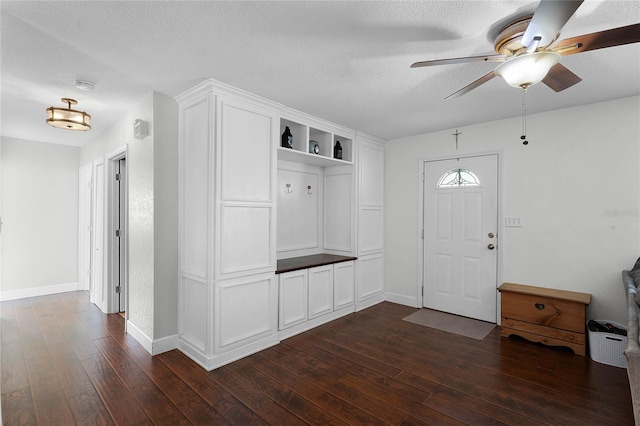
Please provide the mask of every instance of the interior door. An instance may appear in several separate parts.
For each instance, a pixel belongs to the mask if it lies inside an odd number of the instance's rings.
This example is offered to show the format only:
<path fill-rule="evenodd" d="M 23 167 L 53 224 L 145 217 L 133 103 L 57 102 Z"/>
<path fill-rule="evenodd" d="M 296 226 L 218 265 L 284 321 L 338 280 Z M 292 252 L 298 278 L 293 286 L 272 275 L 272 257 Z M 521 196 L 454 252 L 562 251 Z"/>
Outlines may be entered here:
<path fill-rule="evenodd" d="M 78 249 L 78 274 L 79 288 L 83 290 L 90 290 L 91 286 L 92 252 L 92 197 L 93 185 L 92 181 L 93 169 L 93 164 L 89 163 L 79 168 L 79 215 L 78 234 L 79 238 Z"/>
<path fill-rule="evenodd" d="M 496 154 L 472 157 L 424 162 L 424 251 L 423 306 L 429 308 L 486 321 L 496 322 L 498 193 L 498 160 Z"/>
<path fill-rule="evenodd" d="M 94 166 L 94 206 L 93 211 L 94 215 L 93 228 L 93 250 L 92 275 L 90 293 L 90 301 L 104 311 L 104 222 L 104 162 L 97 162 Z"/>

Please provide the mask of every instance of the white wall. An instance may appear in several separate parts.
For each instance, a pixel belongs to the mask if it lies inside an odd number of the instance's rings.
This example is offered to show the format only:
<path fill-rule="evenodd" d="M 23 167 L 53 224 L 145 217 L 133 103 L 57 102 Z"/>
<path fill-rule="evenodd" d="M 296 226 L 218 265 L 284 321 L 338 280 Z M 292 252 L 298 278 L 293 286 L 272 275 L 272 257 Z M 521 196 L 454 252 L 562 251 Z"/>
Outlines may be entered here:
<path fill-rule="evenodd" d="M 174 99 L 158 93 L 154 93 L 153 104 L 153 138 L 154 148 L 153 152 L 154 170 L 154 307 L 154 339 L 178 334 L 178 189 L 179 185 L 178 170 L 178 104 Z"/>
<path fill-rule="evenodd" d="M 3 137 L 1 141 L 1 167 L 2 227 L 1 289 L 0 298 L 5 300 L 73 290 L 77 290 L 78 173 L 79 148 L 70 146 Z"/>
<path fill-rule="evenodd" d="M 499 248 L 501 257 L 500 282 L 510 282 L 592 293 L 592 302 L 588 309 L 588 318 L 607 319 L 626 324 L 626 308 L 620 274 L 622 269 L 629 269 L 640 254 L 640 204 L 638 159 L 640 155 L 640 97 L 629 98 L 528 116 L 527 123 L 529 146 L 521 145 L 521 117 L 461 128 L 459 150 L 455 149 L 454 129 L 388 141 L 385 152 L 385 283 L 387 293 L 417 298 L 419 262 L 419 162 L 425 159 L 496 150 L 501 151 L 502 179 L 502 215 L 522 218 L 523 228 L 500 228 L 502 244 Z"/>
<path fill-rule="evenodd" d="M 80 164 L 85 164 L 127 145 L 128 210 L 128 299 L 127 316 L 129 323 L 128 329 L 148 350 L 152 350 L 152 341 L 177 333 L 177 238 L 178 214 L 177 210 L 178 186 L 177 168 L 178 120 L 177 103 L 173 98 L 156 93 L 151 93 L 117 122 L 82 148 Z M 133 122 L 137 118 L 148 123 L 149 135 L 142 140 L 133 138 Z"/>

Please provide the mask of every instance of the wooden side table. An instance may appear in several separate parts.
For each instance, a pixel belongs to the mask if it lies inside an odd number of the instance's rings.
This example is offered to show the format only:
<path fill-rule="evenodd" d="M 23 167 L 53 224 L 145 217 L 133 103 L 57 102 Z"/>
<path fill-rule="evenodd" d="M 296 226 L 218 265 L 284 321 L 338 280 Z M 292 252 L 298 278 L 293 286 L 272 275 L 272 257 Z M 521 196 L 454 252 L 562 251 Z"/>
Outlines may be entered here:
<path fill-rule="evenodd" d="M 508 283 L 503 283 L 498 289 L 501 293 L 501 336 L 517 335 L 531 341 L 553 346 L 562 346 L 570 348 L 578 355 L 585 355 L 586 343 L 585 333 L 586 323 L 586 306 L 591 302 L 591 294 Z"/>

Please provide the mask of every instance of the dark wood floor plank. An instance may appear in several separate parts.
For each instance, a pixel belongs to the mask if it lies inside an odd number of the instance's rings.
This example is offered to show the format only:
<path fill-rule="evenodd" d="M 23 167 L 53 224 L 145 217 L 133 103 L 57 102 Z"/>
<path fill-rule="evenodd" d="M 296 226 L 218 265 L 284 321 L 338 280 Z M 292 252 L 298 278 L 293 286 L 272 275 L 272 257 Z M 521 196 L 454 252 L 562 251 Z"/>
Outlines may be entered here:
<path fill-rule="evenodd" d="M 547 347 L 516 338 L 502 338 L 498 327 L 481 341 L 402 321 L 418 309 L 384 302 L 289 338 L 277 345 L 208 373 L 177 349 L 153 357 L 125 331 L 125 320 L 118 315 L 105 315 L 89 301 L 88 291 L 79 291 L 0 303 L 2 414 L 4 425 L 23 424 L 162 424 L 233 425 L 237 424 L 302 425 L 382 424 L 401 425 L 570 425 L 597 424 L 634 425 L 626 370 L 600 364 L 566 350 Z"/>
<path fill-rule="evenodd" d="M 96 346 L 106 360 L 111 366 L 122 382 L 127 388 L 150 419 L 156 424 L 181 425 L 186 425 L 190 423 L 182 413 L 131 358 L 123 350 L 113 338 L 103 338 L 95 341 Z"/>
<path fill-rule="evenodd" d="M 0 389 L 4 392 L 10 392 L 29 387 L 29 381 L 21 341 L 17 341 L 3 342 L 1 346 L 1 351 L 2 372 Z"/>
<path fill-rule="evenodd" d="M 51 314 L 37 316 L 37 320 L 43 337 L 47 345 L 55 344 L 61 342 L 67 342 L 67 336 L 60 326 L 57 320 L 55 315 Z"/>
<path fill-rule="evenodd" d="M 6 301 L 4 302 L 0 302 L 0 343 L 6 343 L 20 340 L 20 337 L 14 305 L 12 301 Z"/>
<path fill-rule="evenodd" d="M 209 424 L 224 425 L 229 424 L 227 420 L 203 399 L 189 386 L 161 361 L 159 357 L 152 357 L 140 346 L 135 347 L 129 347 L 124 349 L 132 359 L 154 382 L 193 424 Z"/>
<path fill-rule="evenodd" d="M 251 360 L 246 358 L 227 366 L 238 375 L 243 377 L 255 386 L 261 389 L 275 401 L 289 411 L 310 424 L 337 425 L 346 424 L 330 413 L 322 409 L 294 391 L 281 384 L 275 380 L 251 366 Z"/>
<path fill-rule="evenodd" d="M 62 388 L 57 378 L 55 370 L 51 365 L 51 358 L 46 344 L 41 340 L 34 337 L 22 339 L 22 346 L 25 359 L 25 364 L 29 379 L 29 383 L 34 401 L 44 400 L 63 392 Z"/>
<path fill-rule="evenodd" d="M 294 425 L 306 423 L 272 400 L 264 393 L 242 377 L 237 375 L 226 366 L 209 372 L 209 375 L 219 384 L 224 387 L 240 401 L 259 415 L 264 420 L 270 424 Z"/>
<path fill-rule="evenodd" d="M 78 425 L 113 425 L 115 424 L 98 393 L 95 389 L 82 393 L 76 394 L 70 397 L 69 398 L 69 403 L 75 420 Z"/>
<path fill-rule="evenodd" d="M 317 340 L 314 344 L 316 347 L 352 363 L 388 376 L 392 377 L 400 373 L 402 370 L 393 366 L 381 362 L 375 359 L 341 346 L 336 345 L 322 338 Z"/>
<path fill-rule="evenodd" d="M 270 425 L 277 425 L 298 426 L 307 425 L 308 423 L 302 420 L 277 403 L 273 401 L 262 407 L 255 412 Z"/>
<path fill-rule="evenodd" d="M 252 367 L 264 373 L 288 389 L 293 389 L 306 399 L 321 407 L 333 406 L 332 413 L 348 423 L 376 423 L 380 421 L 395 424 L 405 418 L 407 414 L 391 407 L 380 404 L 376 401 L 371 405 L 371 399 L 364 397 L 362 393 L 337 381 L 348 372 L 337 367 L 334 375 L 326 376 L 322 373 L 331 369 L 326 362 L 317 361 L 318 371 L 314 370 L 305 360 L 296 362 L 290 355 L 302 355 L 300 350 L 283 357 L 282 351 L 289 352 L 279 347 L 273 347 L 243 361 L 251 363 Z"/>
<path fill-rule="evenodd" d="M 577 395 L 586 400 L 592 400 L 597 399 L 599 403 L 607 404 L 611 407 L 627 407 L 626 398 L 620 398 L 621 394 L 616 392 L 612 392 L 610 388 L 593 384 L 607 381 L 593 381 L 587 376 L 580 378 L 566 374 L 561 369 L 545 374 L 541 374 L 541 370 L 533 365 L 510 362 L 500 362 L 493 360 L 479 358 L 471 359 L 470 363 L 477 368 L 484 369 L 493 373 L 498 373 L 514 377 L 518 377 L 544 388 L 549 392 L 560 396 L 566 393 Z M 624 371 L 616 371 L 615 367 L 606 366 L 613 375 Z M 582 356 L 572 355 L 576 362 L 583 362 Z M 541 357 L 545 352 L 553 349 L 541 347 Z M 548 380 L 550 374 L 554 376 L 553 382 Z M 591 365 L 595 368 L 601 367 Z"/>
<path fill-rule="evenodd" d="M 39 399 L 34 402 L 38 424 L 53 425 L 69 425 L 74 424 L 75 420 L 69 403 L 63 393 L 52 396 L 51 398 L 45 400 Z"/>
<path fill-rule="evenodd" d="M 38 423 L 31 395 L 30 388 L 26 387 L 12 391 L 5 392 L 4 389 L 1 395 L 2 424 L 6 426 L 13 425 L 34 425 Z"/>
<path fill-rule="evenodd" d="M 521 426 L 531 426 L 540 425 L 538 422 L 489 402 L 447 387 L 407 372 L 401 372 L 396 379 L 429 392 L 431 394 L 422 404 L 467 424 L 494 424 L 498 425 L 509 424 Z"/>
<path fill-rule="evenodd" d="M 22 298 L 24 299 L 20 299 L 12 300 L 11 303 L 16 311 L 20 309 L 27 309 L 32 310 L 31 305 L 29 301 L 29 298 Z"/>
<path fill-rule="evenodd" d="M 336 396 L 326 390 L 327 384 L 334 380 L 310 380 L 304 371 L 301 373 L 295 369 L 287 368 L 295 364 L 279 358 L 269 358 L 261 353 L 251 358 L 253 367 L 267 375 L 290 389 L 294 389 L 302 396 L 320 407 L 324 408 L 331 412 L 342 420 L 350 424 L 372 424 L 380 421 L 375 417 L 351 403 Z"/>
<path fill-rule="evenodd" d="M 230 393 L 213 381 L 208 378 L 207 372 L 195 364 L 188 357 L 176 351 L 170 351 L 159 355 L 160 359 L 218 412 L 224 416 L 231 424 L 264 424 L 260 417 L 243 404 Z"/>
<path fill-rule="evenodd" d="M 567 419 L 558 413 L 547 410 L 548 406 L 540 406 L 528 401 L 521 400 L 515 393 L 509 393 L 497 392 L 491 389 L 451 377 L 444 380 L 444 385 L 480 399 L 521 414 L 537 421 L 541 424 L 547 424 L 559 426 L 566 425 L 577 425 L 588 424 L 589 419 L 582 416 L 577 412 L 575 413 L 575 419 Z"/>
<path fill-rule="evenodd" d="M 125 319 L 118 314 L 110 314 L 106 316 L 106 320 L 104 324 L 105 329 L 109 336 L 116 340 L 120 346 L 124 347 L 128 347 L 137 346 L 138 342 L 129 334 L 124 331 Z"/>
<path fill-rule="evenodd" d="M 236 398 L 253 411 L 257 411 L 271 402 L 271 399 L 258 389 L 254 387 L 248 382 L 236 375 L 226 367 L 221 367 L 208 373 L 209 377 L 219 385 L 224 388 Z"/>
<path fill-rule="evenodd" d="M 82 364 L 87 372 L 109 413 L 116 423 L 125 424 L 153 424 L 133 396 L 118 377 L 106 360 L 100 355 L 94 357 L 83 360 Z"/>
<path fill-rule="evenodd" d="M 283 356 L 271 358 L 273 362 L 287 368 L 291 371 L 295 371 L 294 366 L 305 365 L 317 367 L 325 365 L 330 369 L 335 369 L 339 371 L 349 371 L 349 373 L 337 379 L 342 383 L 380 400 L 384 401 L 381 406 L 392 406 L 401 408 L 408 413 L 419 415 L 423 418 L 430 418 L 432 422 L 436 422 L 444 424 L 454 424 L 458 422 L 421 404 L 430 394 L 412 386 L 371 370 L 366 369 L 352 363 L 333 356 L 326 352 L 314 347 L 308 347 L 303 351 L 293 351 L 297 362 L 290 362 Z M 291 352 L 294 348 L 289 349 L 286 344 L 271 349 L 276 350 L 280 347 L 287 352 Z M 300 373 L 305 377 L 309 377 L 309 372 L 303 369 Z M 326 381 L 313 378 L 315 383 L 323 383 Z M 271 351 L 263 351 L 259 356 L 265 356 Z M 356 419 L 348 418 L 342 418 L 349 422 Z M 296 384 L 294 387 L 297 391 L 301 386 Z M 366 410 L 370 407 L 361 407 Z"/>
<path fill-rule="evenodd" d="M 562 398 L 558 398 L 556 393 L 551 398 L 547 389 L 532 383 L 522 380 L 506 376 L 496 375 L 490 389 L 503 393 L 510 393 L 515 395 L 519 398 L 533 403 L 538 406 L 543 406 L 547 408 L 551 408 L 558 413 L 558 416 L 579 419 L 583 418 L 586 423 L 590 422 L 602 424 L 606 424 L 610 418 L 619 416 L 624 413 L 617 412 L 617 407 L 612 407 L 606 404 L 591 404 L 586 400 L 575 395 L 567 394 L 562 395 Z M 624 400 L 627 395 L 619 395 Z M 627 396 L 630 404 L 630 395 Z"/>

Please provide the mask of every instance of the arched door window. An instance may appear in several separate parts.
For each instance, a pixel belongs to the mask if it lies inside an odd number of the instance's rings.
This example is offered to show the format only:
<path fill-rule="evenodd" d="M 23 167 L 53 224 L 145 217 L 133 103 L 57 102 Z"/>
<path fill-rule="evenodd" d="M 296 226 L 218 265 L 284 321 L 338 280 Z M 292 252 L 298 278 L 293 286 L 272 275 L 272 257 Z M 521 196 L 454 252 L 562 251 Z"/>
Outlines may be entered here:
<path fill-rule="evenodd" d="M 439 180 L 436 188 L 468 187 L 479 186 L 480 182 L 477 176 L 472 172 L 466 169 L 456 168 L 457 169 L 452 169 L 443 174 Z"/>

